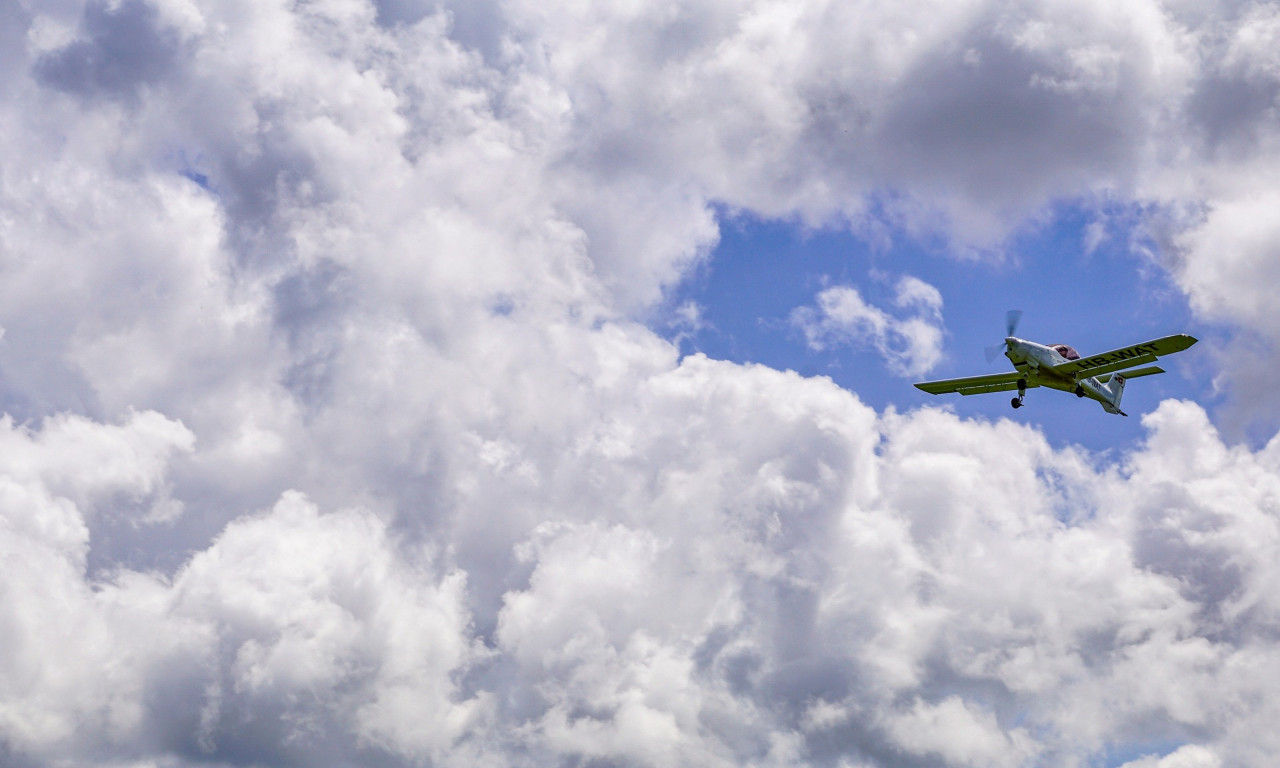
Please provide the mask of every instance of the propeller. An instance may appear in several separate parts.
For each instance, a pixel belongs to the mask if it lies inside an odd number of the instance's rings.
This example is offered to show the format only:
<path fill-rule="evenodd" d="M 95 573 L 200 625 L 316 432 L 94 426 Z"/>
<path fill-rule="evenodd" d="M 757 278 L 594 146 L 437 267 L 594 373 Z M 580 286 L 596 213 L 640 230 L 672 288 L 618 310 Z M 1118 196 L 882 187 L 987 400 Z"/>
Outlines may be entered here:
<path fill-rule="evenodd" d="M 1006 337 L 1010 337 L 1014 336 L 1023 314 L 1023 310 L 1015 309 L 1009 310 L 1006 314 Z"/>
<path fill-rule="evenodd" d="M 1023 314 L 1023 310 L 1009 310 L 1006 314 L 1006 339 L 1014 336 Z M 1000 344 L 984 348 L 987 363 L 993 362 L 997 356 L 1007 349 L 1007 341 Z"/>

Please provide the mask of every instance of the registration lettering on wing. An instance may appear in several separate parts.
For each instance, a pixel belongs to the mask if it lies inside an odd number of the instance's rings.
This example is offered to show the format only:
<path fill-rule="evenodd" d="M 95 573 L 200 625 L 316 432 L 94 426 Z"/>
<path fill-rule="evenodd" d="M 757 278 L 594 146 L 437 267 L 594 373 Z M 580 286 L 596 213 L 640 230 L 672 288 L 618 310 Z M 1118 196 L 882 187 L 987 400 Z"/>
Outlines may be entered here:
<path fill-rule="evenodd" d="M 1075 361 L 1077 367 L 1081 369 L 1091 369 L 1149 355 L 1154 355 L 1159 347 L 1156 343 L 1145 343 L 1108 354 L 1086 358 Z"/>

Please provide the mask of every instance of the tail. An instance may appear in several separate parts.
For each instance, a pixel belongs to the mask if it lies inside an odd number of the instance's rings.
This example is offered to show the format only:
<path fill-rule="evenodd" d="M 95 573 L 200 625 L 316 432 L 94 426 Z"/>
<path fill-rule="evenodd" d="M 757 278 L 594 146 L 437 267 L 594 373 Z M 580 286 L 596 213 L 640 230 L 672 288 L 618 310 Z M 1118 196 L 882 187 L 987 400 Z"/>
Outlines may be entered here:
<path fill-rule="evenodd" d="M 1126 379 L 1123 375 L 1118 373 L 1110 375 L 1109 380 L 1103 381 L 1102 389 L 1107 396 L 1107 400 L 1102 402 L 1102 406 L 1107 412 L 1126 416 L 1128 415 L 1119 408 L 1124 391 Z"/>

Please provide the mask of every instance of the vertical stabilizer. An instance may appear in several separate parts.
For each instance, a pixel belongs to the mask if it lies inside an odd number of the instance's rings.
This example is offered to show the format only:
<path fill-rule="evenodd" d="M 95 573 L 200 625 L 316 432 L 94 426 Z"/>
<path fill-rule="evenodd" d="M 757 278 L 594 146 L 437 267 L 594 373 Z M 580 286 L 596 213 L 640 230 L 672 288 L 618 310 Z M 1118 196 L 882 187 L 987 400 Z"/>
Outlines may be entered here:
<path fill-rule="evenodd" d="M 1104 384 L 1102 388 L 1108 399 L 1102 403 L 1103 407 L 1107 412 L 1127 416 L 1120 408 L 1121 401 L 1125 386 L 1126 378 L 1122 375 L 1117 373 L 1110 376 L 1108 381 Z"/>

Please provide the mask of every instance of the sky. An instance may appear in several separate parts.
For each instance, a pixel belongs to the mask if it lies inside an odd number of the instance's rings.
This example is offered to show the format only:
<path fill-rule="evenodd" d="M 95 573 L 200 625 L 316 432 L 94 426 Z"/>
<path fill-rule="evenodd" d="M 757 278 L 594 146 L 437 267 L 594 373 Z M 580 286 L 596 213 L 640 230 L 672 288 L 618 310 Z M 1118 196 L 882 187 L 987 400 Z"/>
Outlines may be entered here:
<path fill-rule="evenodd" d="M 709 0 L 598 3 L 519 0 L 0 0 L 0 764 L 26 766 L 583 766 L 1226 768 L 1272 765 L 1280 716 L 1280 404 L 1272 373 L 1280 363 L 1280 217 L 1280 6 L 1259 1 Z M 1005 370 L 982 352 L 1002 339 L 1006 310 L 1024 310 L 1019 336 L 1093 352 L 1183 332 L 1202 340 L 1125 390 L 1126 419 L 1062 393 L 1034 389 L 1018 412 L 1002 397 L 929 396 L 912 382 Z"/>

